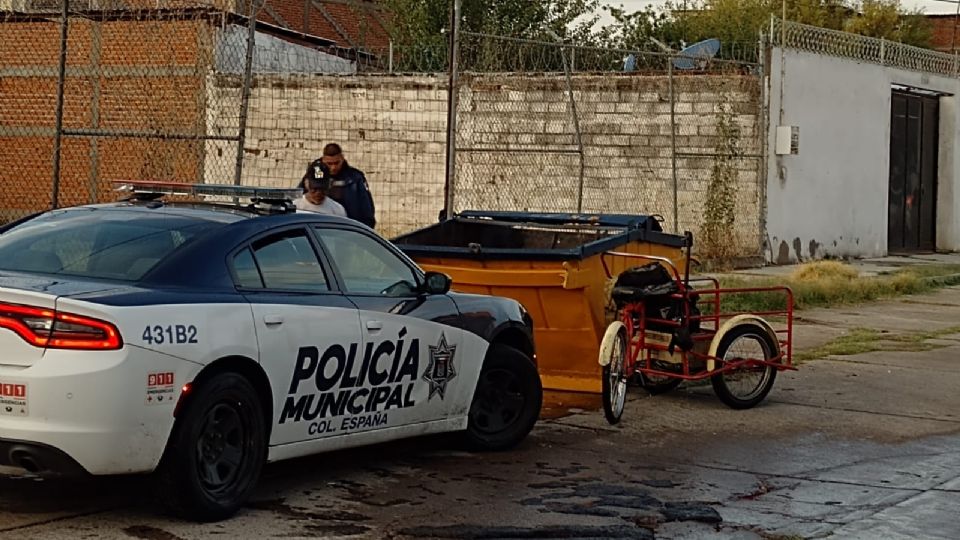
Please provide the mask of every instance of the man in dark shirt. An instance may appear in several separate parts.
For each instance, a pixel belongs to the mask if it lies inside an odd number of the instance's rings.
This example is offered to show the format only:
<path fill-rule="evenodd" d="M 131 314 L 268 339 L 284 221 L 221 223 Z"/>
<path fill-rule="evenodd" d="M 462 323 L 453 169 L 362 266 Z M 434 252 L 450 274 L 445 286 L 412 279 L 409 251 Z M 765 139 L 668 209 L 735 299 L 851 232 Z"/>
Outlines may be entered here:
<path fill-rule="evenodd" d="M 332 180 L 327 195 L 342 205 L 346 211 L 348 217 L 373 228 L 376 223 L 374 202 L 366 179 L 363 172 L 349 165 L 344 158 L 340 145 L 333 143 L 325 145 L 322 157 L 308 166 L 308 175 L 313 164 L 319 161 L 328 169 Z M 304 187 L 301 180 L 300 188 Z"/>

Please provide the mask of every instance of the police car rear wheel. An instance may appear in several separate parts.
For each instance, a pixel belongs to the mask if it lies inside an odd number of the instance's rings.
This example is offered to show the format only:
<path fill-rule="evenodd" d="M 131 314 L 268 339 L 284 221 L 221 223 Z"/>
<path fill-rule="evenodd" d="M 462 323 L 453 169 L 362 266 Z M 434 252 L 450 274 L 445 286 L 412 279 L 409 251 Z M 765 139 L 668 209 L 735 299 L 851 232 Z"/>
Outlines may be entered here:
<path fill-rule="evenodd" d="M 494 344 L 488 353 L 478 381 L 470 411 L 466 436 L 467 443 L 473 448 L 480 450 L 500 450 L 513 447 L 525 438 L 538 419 L 542 401 L 542 387 L 538 372 L 532 361 L 521 351 L 504 345 Z"/>
<path fill-rule="evenodd" d="M 266 457 L 266 428 L 262 408 L 255 390 L 245 378 L 235 373 L 222 373 L 199 385 L 181 412 L 159 471 L 160 493 L 164 503 L 175 513 L 186 518 L 201 521 L 214 521 L 230 517 L 240 508 L 254 489 Z"/>

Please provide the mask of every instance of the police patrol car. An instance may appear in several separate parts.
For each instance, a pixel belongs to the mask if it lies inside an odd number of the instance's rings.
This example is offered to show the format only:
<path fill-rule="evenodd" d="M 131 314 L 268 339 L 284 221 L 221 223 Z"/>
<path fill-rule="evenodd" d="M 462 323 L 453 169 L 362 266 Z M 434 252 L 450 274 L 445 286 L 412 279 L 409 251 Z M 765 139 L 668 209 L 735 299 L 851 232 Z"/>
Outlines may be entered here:
<path fill-rule="evenodd" d="M 543 394 L 535 365 L 531 319 L 519 303 L 502 298 L 451 293 L 447 275 L 422 271 L 394 246 L 363 225 L 350 220 L 291 211 L 291 190 L 134 182 L 130 200 L 48 211 L 5 226 L 0 242 L 0 464 L 44 474 L 106 474 L 156 472 L 161 498 L 181 515 L 198 520 L 226 519 L 250 496 L 265 462 L 437 432 L 459 431 L 475 449 L 504 449 L 519 443 L 536 424 Z M 173 192 L 251 198 L 251 205 L 163 202 L 162 196 Z"/>

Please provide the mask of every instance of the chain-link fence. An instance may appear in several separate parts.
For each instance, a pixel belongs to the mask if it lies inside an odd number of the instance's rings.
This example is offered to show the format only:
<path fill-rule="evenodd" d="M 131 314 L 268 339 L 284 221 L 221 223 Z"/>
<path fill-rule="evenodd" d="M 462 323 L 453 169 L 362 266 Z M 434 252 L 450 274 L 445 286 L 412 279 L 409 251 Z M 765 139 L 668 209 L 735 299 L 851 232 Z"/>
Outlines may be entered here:
<path fill-rule="evenodd" d="M 584 47 L 463 32 L 458 38 L 458 70 L 450 74 L 448 49 L 439 39 L 400 48 L 385 35 L 363 42 L 344 25 L 335 25 L 343 40 L 311 34 L 337 7 L 316 1 L 296 10 L 291 3 L 208 0 L 131 4 L 140 0 L 71 0 L 62 19 L 63 0 L 0 0 L 0 175 L 7 185 L 0 197 L 0 221 L 48 207 L 113 200 L 112 182 L 126 178 L 293 187 L 327 142 L 339 142 L 349 163 L 365 172 L 377 205 L 378 229 L 388 237 L 432 223 L 450 201 L 454 212 L 468 208 L 544 211 L 650 213 L 664 216 L 666 230 L 722 230 L 741 256 L 759 252 L 762 117 L 757 63 L 687 58 L 669 54 Z M 449 81 L 455 79 L 456 114 L 448 117 Z M 754 57 L 744 46 L 738 54 Z"/>
<path fill-rule="evenodd" d="M 206 5 L 184 6 L 160 11 L 127 6 L 123 10 L 91 9 L 91 2 L 73 2 L 66 6 L 62 2 L 26 3 L 24 12 L 0 12 L 0 109 L 4 118 L 0 125 L 0 171 L 6 187 L 0 200 L 0 218 L 8 220 L 28 212 L 55 206 L 114 200 L 111 179 L 172 179 L 201 182 L 206 168 L 228 176 L 235 166 L 225 158 L 206 154 L 206 143 L 211 140 L 237 141 L 239 126 L 237 109 L 221 122 L 230 122 L 234 128 L 225 136 L 207 132 L 207 108 L 210 104 L 206 81 L 213 66 L 215 30 L 225 23 L 225 13 Z"/>
<path fill-rule="evenodd" d="M 281 39 L 258 36 L 249 77 L 241 70 L 229 73 L 218 69 L 208 84 L 222 113 L 214 109 L 210 118 L 227 120 L 222 126 L 214 121 L 215 132 L 227 134 L 235 128 L 229 120 L 231 111 L 243 110 L 244 88 L 247 94 L 241 180 L 242 184 L 290 187 L 300 180 L 309 162 L 321 156 L 325 144 L 336 141 L 343 149 L 347 162 L 365 173 L 377 207 L 378 231 L 390 237 L 436 221 L 443 206 L 447 128 L 447 74 L 423 70 L 446 60 L 440 51 L 424 48 L 411 49 L 392 47 L 337 54 L 317 48 L 291 44 Z M 228 142 L 215 142 L 211 151 L 236 161 L 237 146 Z M 243 53 L 245 36 L 237 36 L 237 45 L 229 49 L 235 53 Z M 213 171 L 208 171 L 207 179 L 215 178 Z"/>
<path fill-rule="evenodd" d="M 451 191 L 454 211 L 472 208 L 525 211 L 609 212 L 662 215 L 666 231 L 692 230 L 698 236 L 701 253 L 722 257 L 757 256 L 762 245 L 760 203 L 763 181 L 762 145 L 764 126 L 759 63 L 689 57 L 677 54 L 591 48 L 470 33 L 461 34 L 457 99 L 456 168 Z"/>
<path fill-rule="evenodd" d="M 271 23 L 291 16 L 287 5 L 241 1 L 159 2 L 70 0 L 0 0 L 0 175 L 6 186 L 0 194 L 0 222 L 46 208 L 115 200 L 113 181 L 139 179 L 294 187 L 328 141 L 341 144 L 348 162 L 366 173 L 377 205 L 380 232 L 389 236 L 435 221 L 443 205 L 446 142 L 446 48 L 397 48 L 386 38 L 362 44 L 362 35 L 344 43 Z M 316 29 L 337 7 L 314 2 L 303 23 Z"/>

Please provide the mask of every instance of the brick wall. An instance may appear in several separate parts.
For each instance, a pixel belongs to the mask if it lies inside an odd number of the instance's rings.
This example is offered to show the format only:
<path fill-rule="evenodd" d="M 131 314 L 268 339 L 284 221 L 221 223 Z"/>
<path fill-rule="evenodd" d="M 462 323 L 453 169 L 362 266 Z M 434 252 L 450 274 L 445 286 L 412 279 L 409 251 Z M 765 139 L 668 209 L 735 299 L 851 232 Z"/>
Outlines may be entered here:
<path fill-rule="evenodd" d="M 344 147 L 349 161 L 366 172 L 378 206 L 381 233 L 390 236 L 434 222 L 443 205 L 446 123 L 445 77 L 361 76 L 258 77 L 251 97 L 243 182 L 292 187 L 299 179 L 307 162 L 319 155 L 325 141 L 339 141 Z M 458 210 L 469 208 L 544 211 L 577 211 L 580 163 L 570 107 L 563 79 L 487 75 L 464 78 L 460 95 L 455 203 Z M 576 76 L 573 83 L 584 149 L 584 211 L 662 214 L 668 231 L 673 228 L 673 170 L 669 82 L 665 76 Z M 678 195 L 680 229 L 699 230 L 718 145 L 718 110 L 728 110 L 731 122 L 738 127 L 737 150 L 741 157 L 731 163 L 739 187 L 734 239 L 740 255 L 757 255 L 760 244 L 758 177 L 760 166 L 759 82 L 749 75 L 678 77 L 674 80 Z M 208 101 L 229 108 L 239 103 L 239 79 L 220 77 L 209 86 L 217 94 Z M 210 142 L 207 153 L 234 159 L 234 146 Z M 227 116 L 211 110 L 211 119 Z"/>
<path fill-rule="evenodd" d="M 960 46 L 960 32 L 957 32 L 957 28 L 958 22 L 956 16 L 952 15 L 935 14 L 926 16 L 927 20 L 930 24 L 931 28 L 931 35 L 930 48 L 943 52 L 952 53 L 955 46 Z M 955 40 L 955 31 L 957 34 Z"/>
<path fill-rule="evenodd" d="M 136 178 L 200 180 L 205 159 L 203 143 L 192 140 L 164 140 L 131 135 L 154 133 L 202 134 L 205 129 L 205 76 L 209 72 L 212 29 L 206 20 L 127 20 L 97 21 L 78 18 L 70 20 L 64 103 L 63 128 L 113 131 L 118 135 L 106 137 L 63 136 L 61 166 L 60 205 L 115 200 L 110 180 Z M 5 221 L 49 206 L 51 198 L 60 27 L 57 22 L 0 20 L 0 176 L 5 186 L 0 192 L 0 220 Z"/>

